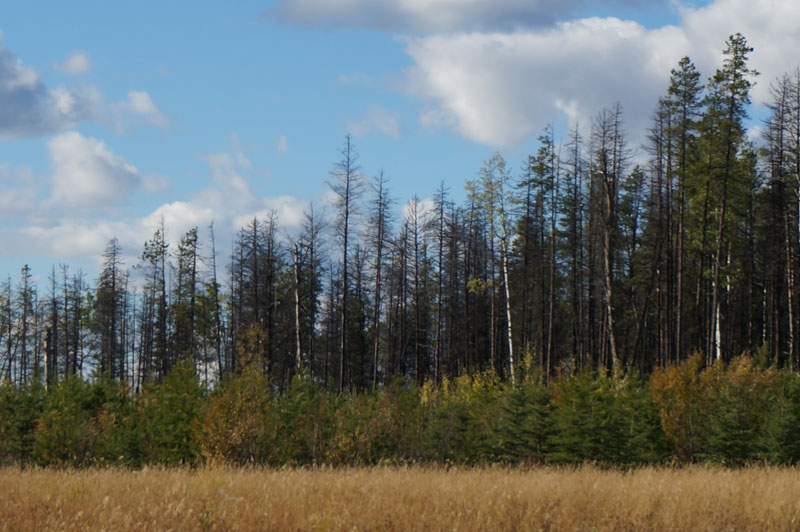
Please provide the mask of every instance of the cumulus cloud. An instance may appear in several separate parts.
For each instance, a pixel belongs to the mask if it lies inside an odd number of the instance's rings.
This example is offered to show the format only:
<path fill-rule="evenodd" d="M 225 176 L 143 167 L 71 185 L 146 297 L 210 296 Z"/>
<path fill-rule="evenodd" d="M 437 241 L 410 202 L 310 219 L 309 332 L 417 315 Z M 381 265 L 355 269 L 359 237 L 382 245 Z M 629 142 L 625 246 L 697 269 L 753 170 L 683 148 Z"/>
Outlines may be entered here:
<path fill-rule="evenodd" d="M 477 142 L 495 146 L 507 146 L 517 143 L 547 123 L 556 121 L 564 111 L 574 116 L 586 116 L 617 100 L 621 100 L 632 116 L 648 116 L 653 95 L 664 89 L 670 65 L 688 51 L 687 43 L 678 28 L 667 28 L 653 32 L 634 22 L 610 18 L 591 18 L 558 25 L 547 31 L 523 31 L 508 33 L 478 33 L 433 36 L 408 40 L 407 51 L 416 64 L 410 71 L 410 87 L 412 92 L 422 97 L 434 111 L 427 109 L 420 119 L 424 125 L 454 124 L 461 134 Z M 670 50 L 668 58 L 664 58 L 664 49 Z"/>
<path fill-rule="evenodd" d="M 90 61 L 88 55 L 82 51 L 73 51 L 65 60 L 62 64 L 57 65 L 57 69 L 65 73 L 72 75 L 77 75 L 90 71 Z"/>
<path fill-rule="evenodd" d="M 34 69 L 26 65 L 3 46 L 0 39 L 0 140 L 5 140 L 39 136 L 69 130 L 86 121 L 107 121 L 113 123 L 120 133 L 132 124 L 145 124 L 164 129 L 169 125 L 169 119 L 146 91 L 129 90 L 124 101 L 108 103 L 96 88 L 88 86 L 69 89 L 62 87 L 48 88 Z M 90 68 L 90 61 L 85 52 L 75 51 L 70 54 L 63 63 L 56 65 L 56 69 L 71 75 L 87 72 Z"/>
<path fill-rule="evenodd" d="M 261 219 L 271 212 L 275 212 L 281 225 L 286 228 L 293 229 L 299 227 L 302 222 L 302 213 L 307 203 L 291 196 L 267 197 L 258 197 L 251 189 L 246 172 L 252 169 L 252 165 L 245 155 L 237 137 L 233 136 L 233 152 L 221 152 L 204 157 L 209 168 L 214 186 L 197 194 L 192 203 L 217 214 L 217 218 L 228 224 L 234 230 L 246 224 L 255 217 Z"/>
<path fill-rule="evenodd" d="M 790 0 L 717 0 L 704 8 L 681 7 L 681 25 L 649 29 L 635 22 L 611 18 L 591 18 L 559 23 L 549 29 L 531 29 L 506 32 L 474 32 L 405 38 L 407 52 L 414 62 L 409 72 L 408 90 L 424 101 L 419 120 L 426 127 L 451 127 L 475 142 L 500 147 L 515 145 L 562 117 L 587 123 L 598 111 L 616 101 L 622 103 L 632 136 L 641 138 L 658 98 L 666 92 L 670 70 L 683 55 L 690 55 L 704 75 L 709 76 L 721 65 L 724 42 L 731 33 L 742 32 L 755 49 L 750 64 L 764 74 L 752 93 L 755 101 L 765 101 L 770 80 L 799 63 L 800 36 L 794 23 L 800 16 L 800 3 Z"/>
<path fill-rule="evenodd" d="M 800 63 L 800 34 L 797 23 L 800 18 L 800 3 L 793 0 L 717 0 L 701 8 L 683 8 L 681 28 L 692 45 L 692 56 L 705 73 L 711 75 L 721 62 L 724 41 L 730 34 L 738 32 L 743 34 L 755 51 L 750 55 L 752 68 L 756 68 L 761 74 L 753 91 L 753 99 L 757 102 L 764 102 L 768 99 L 769 85 L 776 78 L 789 70 L 794 70 Z"/>
<path fill-rule="evenodd" d="M 94 138 L 88 138 L 75 131 L 58 134 L 47 142 L 47 146 L 53 169 L 51 180 L 51 204 L 56 205 L 79 206 L 93 206 L 118 203 L 141 185 L 142 177 L 137 169 L 110 151 L 103 142 Z"/>
<path fill-rule="evenodd" d="M 282 23 L 309 26 L 364 27 L 408 32 L 468 31 L 492 29 L 505 29 L 548 25 L 588 4 L 588 0 L 563 0 L 556 2 L 548 0 L 309 0 L 282 0 L 278 6 L 267 11 L 264 16 Z M 601 5 L 645 5 L 662 4 L 662 0 L 604 0 Z"/>
<path fill-rule="evenodd" d="M 225 201 L 246 202 L 251 200 L 253 196 L 250 186 L 246 179 L 240 174 L 244 168 L 237 162 L 235 155 L 228 153 L 217 153 L 205 157 L 205 161 L 211 170 L 212 179 L 218 189 L 225 191 Z"/>
<path fill-rule="evenodd" d="M 96 120 L 101 116 L 102 98 L 98 92 L 92 88 L 69 90 L 61 88 L 48 89 L 40 79 L 38 74 L 0 44 L 0 140 L 28 137 L 62 131 L 68 129 L 85 120 Z"/>
<path fill-rule="evenodd" d="M 10 252 L 14 252 L 15 243 L 20 249 L 16 250 L 17 254 L 34 254 L 58 258 L 70 258 L 92 256 L 99 256 L 105 248 L 106 243 L 124 229 L 124 225 L 105 221 L 77 219 L 64 219 L 54 225 L 46 224 L 35 224 L 15 230 L 9 230 L 5 232 L 4 239 L 12 245 Z"/>
<path fill-rule="evenodd" d="M 374 132 L 389 136 L 395 139 L 399 138 L 400 134 L 400 127 L 397 120 L 398 115 L 380 106 L 374 105 L 369 107 L 361 117 L 348 123 L 347 128 L 353 134 L 359 136 Z"/>
<path fill-rule="evenodd" d="M 243 227 L 247 225 L 255 218 L 261 220 L 266 219 L 274 214 L 281 228 L 289 230 L 293 230 L 297 229 L 302 225 L 303 219 L 303 212 L 307 205 L 307 201 L 299 200 L 292 196 L 279 196 L 277 197 L 262 198 L 258 202 L 261 206 L 259 209 L 237 215 L 230 220 L 234 229 Z"/>
<path fill-rule="evenodd" d="M 60 260 L 95 257 L 99 260 L 108 240 L 114 237 L 118 238 L 128 265 L 136 264 L 143 245 L 164 222 L 171 247 L 191 228 L 198 227 L 202 234 L 213 221 L 218 237 L 218 257 L 224 257 L 236 232 L 255 217 L 261 219 L 274 213 L 281 228 L 291 232 L 300 228 L 308 201 L 290 196 L 260 197 L 254 193 L 248 183 L 256 169 L 252 167 L 237 139 L 233 137 L 231 150 L 206 156 L 209 182 L 207 187 L 184 198 L 175 199 L 158 206 L 141 216 L 131 216 L 120 210 L 109 213 L 83 207 L 90 203 L 77 191 L 95 189 L 93 201 L 103 203 L 118 201 L 111 190 L 130 192 L 137 187 L 145 188 L 149 178 L 141 176 L 135 168 L 111 152 L 101 141 L 70 132 L 53 138 L 48 145 L 53 160 L 52 199 L 47 202 L 36 201 L 38 190 L 29 171 L 0 165 L 0 193 L 9 192 L 31 209 L 27 211 L 18 210 L 20 226 L 0 228 L 0 239 L 5 243 L 0 249 L 0 256 L 29 256 L 33 254 L 55 258 Z M 52 208 L 57 199 L 65 205 L 64 209 Z M 69 185 L 77 189 L 73 195 L 67 191 Z M 0 210 L 6 204 L 0 195 Z"/>
<path fill-rule="evenodd" d="M 168 124 L 168 120 L 164 113 L 147 92 L 143 91 L 132 90 L 128 92 L 124 101 L 114 103 L 111 105 L 118 130 L 124 130 L 130 121 L 134 123 L 139 122 L 154 126 L 164 130 Z"/>

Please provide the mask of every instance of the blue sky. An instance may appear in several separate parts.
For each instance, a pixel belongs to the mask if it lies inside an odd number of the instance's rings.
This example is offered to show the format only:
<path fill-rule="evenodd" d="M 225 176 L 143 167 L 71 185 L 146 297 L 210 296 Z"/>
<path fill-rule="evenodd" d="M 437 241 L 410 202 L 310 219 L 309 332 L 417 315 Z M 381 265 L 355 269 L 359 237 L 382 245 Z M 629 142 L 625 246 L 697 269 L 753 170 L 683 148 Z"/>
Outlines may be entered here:
<path fill-rule="evenodd" d="M 326 182 L 346 133 L 351 132 L 366 176 L 385 170 L 400 205 L 415 195 L 430 197 L 442 179 L 458 199 L 465 183 L 497 149 L 516 167 L 537 148 L 535 139 L 549 122 L 562 132 L 572 120 L 585 124 L 604 106 L 621 101 L 634 147 L 644 131 L 657 98 L 664 92 L 669 71 L 681 56 L 689 54 L 706 77 L 717 67 L 726 35 L 742 31 L 756 49 L 751 62 L 762 74 L 753 99 L 763 101 L 770 80 L 800 64 L 799 3 L 794 0 L 713 0 L 686 5 L 668 0 L 547 1 L 543 0 L 265 0 L 234 2 L 13 2 L 2 9 L 0 49 L 0 274 L 15 274 L 27 262 L 44 278 L 53 264 L 64 262 L 96 275 L 98 259 L 108 238 L 118 236 L 131 266 L 163 215 L 172 240 L 196 224 L 203 233 L 213 220 L 223 251 L 242 221 L 275 208 L 287 233 L 295 227 L 308 200 L 322 206 L 328 199 Z"/>

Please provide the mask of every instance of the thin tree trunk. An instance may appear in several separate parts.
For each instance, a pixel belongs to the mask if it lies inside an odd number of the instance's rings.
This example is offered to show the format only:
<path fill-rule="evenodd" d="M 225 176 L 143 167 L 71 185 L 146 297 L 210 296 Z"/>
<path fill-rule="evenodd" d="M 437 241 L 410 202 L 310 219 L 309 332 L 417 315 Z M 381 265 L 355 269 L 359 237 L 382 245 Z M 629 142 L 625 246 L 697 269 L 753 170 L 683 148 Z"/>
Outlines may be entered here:
<path fill-rule="evenodd" d="M 297 370 L 302 370 L 302 364 L 301 329 L 301 321 L 300 280 L 300 261 L 299 244 L 295 243 L 294 248 L 294 288 L 295 310 L 295 332 L 296 350 L 295 365 Z"/>
<path fill-rule="evenodd" d="M 506 237 L 504 234 L 502 245 L 502 251 L 503 255 L 502 260 L 505 294 L 507 326 L 507 338 L 509 350 L 510 377 L 513 384 L 515 381 L 515 359 L 513 345 L 512 322 L 510 297 L 509 280 L 508 253 Z"/>

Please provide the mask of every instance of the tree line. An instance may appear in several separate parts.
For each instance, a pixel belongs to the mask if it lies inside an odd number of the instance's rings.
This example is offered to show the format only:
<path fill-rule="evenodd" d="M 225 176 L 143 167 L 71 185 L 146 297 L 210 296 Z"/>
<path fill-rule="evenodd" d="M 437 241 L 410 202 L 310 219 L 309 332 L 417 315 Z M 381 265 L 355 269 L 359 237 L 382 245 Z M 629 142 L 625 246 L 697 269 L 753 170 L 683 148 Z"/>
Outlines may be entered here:
<path fill-rule="evenodd" d="M 643 156 L 637 156 L 628 139 L 620 103 L 599 111 L 584 136 L 578 124 L 558 140 L 551 126 L 544 129 L 537 151 L 516 170 L 497 153 L 465 185 L 465 200 L 457 203 L 443 181 L 428 202 L 415 196 L 401 208 L 383 171 L 369 178 L 360 167 L 353 141 L 348 135 L 327 181 L 336 200 L 329 212 L 309 205 L 299 230 L 288 232 L 274 213 L 254 219 L 237 232 L 230 257 L 217 257 L 214 228 L 193 228 L 170 246 L 164 222 L 145 244 L 136 264 L 124 264 L 120 243 L 113 238 L 105 248 L 102 271 L 94 284 L 64 264 L 52 270 L 43 291 L 26 265 L 15 283 L 9 276 L 0 287 L 0 380 L 20 386 L 40 377 L 48 385 L 72 376 L 103 374 L 139 393 L 148 383 L 161 383 L 175 366 L 190 364 L 205 382 L 221 382 L 255 362 L 278 391 L 285 391 L 298 372 L 330 391 L 358 391 L 381 387 L 400 378 L 419 386 L 489 369 L 514 383 L 522 360 L 529 359 L 547 382 L 557 374 L 591 370 L 602 374 L 649 373 L 700 352 L 706 364 L 765 349 L 780 367 L 798 368 L 798 276 L 800 265 L 800 70 L 772 82 L 769 113 L 759 144 L 750 139 L 746 128 L 750 91 L 758 73 L 747 65 L 752 48 L 739 33 L 727 40 L 722 64 L 705 82 L 690 59 L 684 57 L 671 72 L 669 85 L 655 106 Z"/>
<path fill-rule="evenodd" d="M 756 463 L 797 464 L 800 459 L 800 374 L 787 368 L 779 369 L 763 350 L 754 357 L 737 357 L 728 363 L 718 362 L 707 368 L 699 353 L 677 365 L 655 369 L 647 380 L 634 374 L 603 376 L 587 370 L 546 380 L 527 355 L 515 370 L 517 381 L 503 380 L 492 370 L 417 386 L 399 377 L 384 387 L 353 394 L 325 390 L 300 374 L 281 393 L 264 373 L 260 361 L 247 361 L 241 371 L 211 391 L 200 383 L 192 364 L 179 364 L 157 385 L 146 385 L 140 394 L 131 395 L 129 387 L 104 375 L 92 382 L 70 376 L 45 389 L 41 379 L 20 387 L 0 385 L 0 465 L 84 467 L 109 466 L 136 468 L 147 466 L 358 466 L 380 464 L 597 464 L 613 467 L 705 462 L 737 466 Z"/>

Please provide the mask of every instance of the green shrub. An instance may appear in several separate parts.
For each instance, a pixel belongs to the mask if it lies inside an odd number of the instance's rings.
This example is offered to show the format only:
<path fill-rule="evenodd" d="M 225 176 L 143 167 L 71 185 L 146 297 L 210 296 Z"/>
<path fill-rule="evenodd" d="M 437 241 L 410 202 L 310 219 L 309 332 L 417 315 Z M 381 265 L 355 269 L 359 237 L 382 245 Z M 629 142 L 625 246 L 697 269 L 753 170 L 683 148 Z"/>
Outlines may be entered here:
<path fill-rule="evenodd" d="M 141 421 L 143 436 L 144 458 L 148 463 L 171 466 L 196 464 L 201 455 L 201 445 L 197 438 L 197 427 L 204 397 L 203 390 L 193 367 L 189 365 L 178 365 L 171 371 L 160 385 L 150 387 L 142 394 Z"/>
<path fill-rule="evenodd" d="M 777 387 L 777 373 L 771 369 L 763 369 L 756 365 L 752 358 L 743 356 L 735 359 L 727 366 L 718 363 L 704 372 L 700 380 L 709 398 L 710 407 L 707 412 L 709 420 L 706 454 L 705 458 L 710 461 L 737 465 L 765 459 L 769 453 L 768 425 L 773 404 L 773 395 Z"/>
<path fill-rule="evenodd" d="M 667 453 L 666 440 L 660 428 L 656 409 L 649 398 L 646 386 L 636 376 L 620 377 L 596 377 L 587 371 L 573 376 L 563 377 L 554 386 L 555 409 L 553 413 L 554 431 L 550 460 L 557 463 L 597 462 L 603 464 L 624 464 L 647 463 L 663 459 Z"/>
<path fill-rule="evenodd" d="M 284 394 L 279 396 L 258 364 L 252 364 L 207 396 L 191 366 L 179 366 L 159 385 L 148 386 L 140 396 L 133 396 L 128 388 L 101 377 L 94 383 L 70 377 L 46 390 L 37 382 L 18 388 L 0 386 L 0 463 L 76 466 L 111 464 L 134 467 L 150 464 L 173 466 L 198 463 L 201 457 L 235 465 L 258 464 L 275 466 L 317 464 L 365 465 L 388 462 L 405 463 L 421 460 L 439 463 L 564 463 L 635 464 L 658 463 L 673 455 L 684 461 L 704 461 L 735 465 L 765 460 L 774 463 L 800 463 L 800 375 L 743 357 L 705 369 L 699 354 L 680 365 L 655 371 L 648 382 L 633 374 L 622 377 L 598 377 L 589 372 L 563 376 L 547 387 L 532 374 L 517 384 L 503 382 L 493 372 L 464 376 L 437 386 L 430 381 L 420 388 L 400 379 L 378 390 L 354 394 L 330 394 L 302 374 L 295 377 Z"/>
<path fill-rule="evenodd" d="M 766 459 L 773 463 L 794 465 L 800 462 L 800 375 L 790 370 L 783 370 L 777 374 L 768 398 L 769 404 L 769 409 L 764 431 L 761 437 L 765 449 Z"/>
<path fill-rule="evenodd" d="M 0 385 L 0 465 L 13 464 L 23 465 L 31 459 L 35 442 L 35 431 L 43 409 L 44 397 L 44 388 L 38 379 L 29 384 L 16 388 L 8 384 Z"/>
<path fill-rule="evenodd" d="M 547 387 L 537 380 L 531 380 L 518 385 L 507 385 L 501 400 L 502 415 L 499 428 L 500 444 L 503 459 L 512 462 L 543 463 L 548 455 L 552 453 L 552 442 L 554 434 L 552 397 Z"/>
<path fill-rule="evenodd" d="M 471 464 L 495 461 L 503 456 L 503 443 L 501 437 L 503 385 L 495 372 L 488 371 L 474 376 L 465 375 L 457 378 L 451 383 L 445 382 L 442 389 L 441 398 L 432 404 L 433 408 L 424 432 L 425 458 L 432 460 Z"/>
<path fill-rule="evenodd" d="M 140 403 L 136 397 L 132 395 L 129 388 L 124 385 L 117 385 L 109 382 L 104 385 L 112 387 L 106 398 L 103 407 L 98 413 L 95 421 L 96 429 L 100 437 L 96 447 L 96 462 L 102 464 L 113 464 L 121 466 L 136 468 L 142 467 L 146 463 L 145 448 L 145 433 L 143 427 L 143 415 Z"/>
<path fill-rule="evenodd" d="M 646 382 L 635 374 L 629 374 L 623 378 L 617 379 L 615 388 L 615 408 L 622 419 L 622 431 L 620 435 L 624 440 L 623 453 L 620 460 L 624 463 L 634 463 L 639 464 L 663 462 L 670 456 L 672 449 L 669 441 L 663 430 L 656 405 L 653 401 Z"/>
<path fill-rule="evenodd" d="M 102 377 L 94 384 L 75 377 L 69 377 L 51 387 L 46 391 L 42 414 L 35 432 L 33 459 L 39 465 L 81 466 L 95 463 L 105 435 L 101 418 L 104 411 L 115 399 L 119 392 L 117 385 Z"/>
<path fill-rule="evenodd" d="M 425 423 L 424 395 L 422 389 L 407 385 L 400 380 L 396 380 L 384 389 L 358 394 L 342 394 L 331 397 L 333 429 L 326 454 L 327 462 L 335 464 L 373 464 L 386 461 L 407 462 L 420 459 L 422 454 L 422 434 Z"/>
<path fill-rule="evenodd" d="M 320 464 L 325 461 L 326 443 L 332 437 L 333 421 L 327 395 L 303 373 L 294 377 L 285 395 L 277 400 L 277 420 L 278 426 L 275 434 L 276 440 L 272 461 L 276 463 L 307 464 Z"/>

